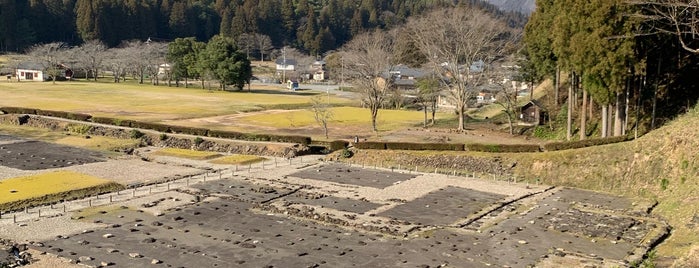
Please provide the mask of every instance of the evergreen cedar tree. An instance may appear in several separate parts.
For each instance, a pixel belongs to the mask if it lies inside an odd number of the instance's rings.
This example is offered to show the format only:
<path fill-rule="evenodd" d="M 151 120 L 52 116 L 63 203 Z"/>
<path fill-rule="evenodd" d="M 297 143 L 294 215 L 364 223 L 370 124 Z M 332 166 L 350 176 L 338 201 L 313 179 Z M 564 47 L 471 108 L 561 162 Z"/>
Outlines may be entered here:
<path fill-rule="evenodd" d="M 216 34 L 235 38 L 244 33 L 257 33 L 269 36 L 274 47 L 288 45 L 313 54 L 318 54 L 337 49 L 358 34 L 376 28 L 388 29 L 401 24 L 409 17 L 420 13 L 436 5 L 445 5 L 439 1 L 417 0 L 361 0 L 359 6 L 352 0 L 251 0 L 241 1 L 219 0 L 135 0 L 125 1 L 103 0 L 48 0 L 22 1 L 0 0 L 0 29 L 7 29 L 0 32 L 0 51 L 22 52 L 36 43 L 62 42 L 77 45 L 84 41 L 99 39 L 109 47 L 116 47 L 126 40 L 172 40 L 182 37 L 194 37 L 199 41 L 206 42 Z M 496 7 L 483 2 L 472 0 L 461 0 L 459 4 L 480 6 L 509 20 L 511 25 L 523 26 L 526 22 L 526 16 L 519 13 L 497 11 Z"/>

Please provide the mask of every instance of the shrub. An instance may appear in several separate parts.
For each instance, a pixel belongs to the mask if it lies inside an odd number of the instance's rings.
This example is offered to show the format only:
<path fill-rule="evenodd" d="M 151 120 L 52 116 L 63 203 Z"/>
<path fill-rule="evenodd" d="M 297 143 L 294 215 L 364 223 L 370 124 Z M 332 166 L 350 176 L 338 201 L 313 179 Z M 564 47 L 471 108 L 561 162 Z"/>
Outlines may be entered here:
<path fill-rule="evenodd" d="M 386 149 L 386 143 L 384 142 L 361 142 L 353 144 L 355 145 L 353 146 L 358 149 L 375 149 L 382 150 Z"/>
<path fill-rule="evenodd" d="M 329 143 L 329 148 L 331 151 L 335 151 L 343 149 L 346 149 L 349 144 L 349 142 L 342 140 L 335 140 Z"/>
<path fill-rule="evenodd" d="M 66 118 L 68 119 L 82 121 L 89 121 L 92 117 L 93 116 L 89 114 L 77 113 L 70 113 L 69 111 Z"/>
<path fill-rule="evenodd" d="M 92 131 L 92 126 L 84 124 L 70 124 L 66 126 L 66 129 L 71 132 L 82 134 L 87 134 L 91 129 Z"/>
<path fill-rule="evenodd" d="M 36 109 L 20 107 L 2 107 L 0 110 L 1 111 L 7 114 L 36 114 L 37 112 L 37 110 Z"/>
<path fill-rule="evenodd" d="M 37 115 L 45 116 L 62 118 L 66 118 L 68 117 L 68 113 L 66 112 L 60 111 L 42 110 L 37 109 L 36 112 Z"/>
<path fill-rule="evenodd" d="M 245 134 L 239 132 L 229 131 L 214 130 L 210 130 L 209 132 L 208 130 L 208 136 L 213 137 L 229 139 L 237 139 L 242 140 L 245 135 Z"/>
<path fill-rule="evenodd" d="M 132 129 L 130 133 L 130 137 L 133 139 L 138 139 L 142 138 L 145 134 L 142 132 L 136 129 Z"/>
<path fill-rule="evenodd" d="M 91 120 L 89 121 L 96 123 L 102 124 L 115 125 L 114 120 L 115 119 L 104 117 L 93 117 L 89 119 Z"/>
<path fill-rule="evenodd" d="M 208 129 L 192 127 L 180 126 L 175 126 L 169 125 L 171 126 L 168 126 L 170 131 L 174 133 L 178 133 L 191 135 L 200 136 L 207 136 L 209 131 Z"/>
<path fill-rule="evenodd" d="M 464 144 L 435 143 L 419 143 L 397 142 L 386 142 L 386 149 L 395 150 L 424 150 L 447 151 L 464 151 Z"/>
<path fill-rule="evenodd" d="M 169 126 L 167 125 L 156 123 L 137 121 L 132 121 L 130 122 L 130 126 L 134 128 L 147 129 L 154 130 L 160 132 L 169 132 L 170 130 Z"/>
<path fill-rule="evenodd" d="M 198 146 L 204 142 L 204 139 L 200 137 L 196 137 L 194 140 L 194 144 L 197 146 Z"/>
<path fill-rule="evenodd" d="M 168 137 L 167 135 L 163 133 L 164 134 L 160 134 L 159 136 L 159 140 L 163 141 L 167 139 Z"/>
<path fill-rule="evenodd" d="M 473 143 L 475 144 L 468 144 L 465 146 L 467 150 L 471 151 L 486 152 L 491 152 L 495 153 L 499 152 L 512 153 L 535 152 L 540 152 L 540 146 L 535 144 L 479 144 Z"/>
<path fill-rule="evenodd" d="M 625 136 L 616 136 L 618 137 L 613 137 L 596 139 L 592 139 L 582 140 L 570 142 L 554 142 L 545 144 L 541 147 L 546 151 L 554 151 L 581 148 L 608 144 L 622 142 L 629 139 Z"/>
<path fill-rule="evenodd" d="M 343 148 L 341 153 L 340 156 L 342 158 L 349 158 L 353 156 L 353 152 L 346 148 Z"/>

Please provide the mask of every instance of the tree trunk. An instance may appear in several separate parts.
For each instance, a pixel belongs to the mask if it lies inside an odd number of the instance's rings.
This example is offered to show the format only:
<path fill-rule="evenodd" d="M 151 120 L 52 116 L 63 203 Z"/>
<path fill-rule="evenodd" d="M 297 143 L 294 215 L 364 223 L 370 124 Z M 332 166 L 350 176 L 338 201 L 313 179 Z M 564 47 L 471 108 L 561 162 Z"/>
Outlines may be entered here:
<path fill-rule="evenodd" d="M 622 135 L 626 135 L 627 133 L 627 129 L 629 118 L 629 114 L 630 92 L 633 81 L 630 77 L 629 80 L 628 85 L 624 94 L 625 95 L 624 106 L 624 114 L 622 130 Z"/>
<path fill-rule="evenodd" d="M 613 136 L 612 133 L 614 128 L 613 127 L 614 119 L 613 121 L 614 115 L 614 105 L 615 104 L 612 103 L 608 104 L 608 113 L 607 124 L 608 122 L 607 131 L 607 136 Z"/>
<path fill-rule="evenodd" d="M 601 105 L 602 109 L 601 116 L 602 121 L 601 125 L 602 125 L 601 133 L 601 137 L 603 138 L 607 137 L 608 131 L 608 114 L 609 110 L 607 105 Z"/>
<path fill-rule="evenodd" d="M 435 98 L 436 99 L 432 102 L 431 113 L 431 125 L 434 125 L 435 123 L 435 117 L 437 106 L 437 99 Z"/>
<path fill-rule="evenodd" d="M 624 94 L 625 93 L 617 93 L 616 98 L 615 108 L 614 127 L 614 136 L 620 136 L 623 134 L 624 118 L 625 118 L 624 111 L 625 104 L 623 103 L 625 99 Z"/>
<path fill-rule="evenodd" d="M 554 96 L 555 106 L 557 107 L 559 103 L 559 96 L 560 72 L 560 68 L 558 65 L 556 68 L 556 72 L 554 80 Z"/>
<path fill-rule="evenodd" d="M 568 93 L 568 97 L 567 124 L 566 138 L 569 142 L 570 141 L 572 137 L 572 124 L 573 104 L 574 95 L 573 92 L 573 79 L 571 79 L 571 85 L 569 86 Z"/>
<path fill-rule="evenodd" d="M 378 104 L 374 104 L 370 106 L 371 111 L 372 129 L 374 132 L 378 132 L 376 121 L 378 113 L 378 108 L 379 110 Z"/>
<path fill-rule="evenodd" d="M 645 81 L 647 74 L 639 78 L 639 85 L 638 92 L 636 97 L 637 99 L 635 109 L 635 121 L 634 134 L 634 138 L 637 139 L 639 134 L 638 130 L 639 130 L 641 102 L 642 102 L 643 90 L 645 86 Z"/>
<path fill-rule="evenodd" d="M 594 103 L 593 99 L 591 95 L 589 95 L 588 106 L 588 118 L 592 119 L 594 116 L 593 112 L 594 110 Z"/>
<path fill-rule="evenodd" d="M 583 89 L 583 96 L 581 110 L 580 115 L 581 119 L 580 128 L 580 140 L 584 140 L 586 137 L 586 112 L 588 95 L 586 90 Z"/>
<path fill-rule="evenodd" d="M 188 78 L 189 77 L 185 76 L 184 81 L 185 84 L 184 85 L 185 88 L 188 88 Z"/>
<path fill-rule="evenodd" d="M 508 113 L 510 112 L 506 113 L 508 121 L 509 127 L 509 131 L 510 135 L 514 135 L 513 121 L 512 117 L 513 117 L 512 113 Z"/>
<path fill-rule="evenodd" d="M 427 104 L 423 105 L 424 113 L 424 115 L 423 128 L 427 128 L 428 113 L 427 111 L 428 107 Z"/>
<path fill-rule="evenodd" d="M 459 117 L 458 126 L 458 130 L 462 131 L 465 130 L 465 124 L 464 120 L 465 108 L 463 104 L 457 104 L 457 112 Z"/>

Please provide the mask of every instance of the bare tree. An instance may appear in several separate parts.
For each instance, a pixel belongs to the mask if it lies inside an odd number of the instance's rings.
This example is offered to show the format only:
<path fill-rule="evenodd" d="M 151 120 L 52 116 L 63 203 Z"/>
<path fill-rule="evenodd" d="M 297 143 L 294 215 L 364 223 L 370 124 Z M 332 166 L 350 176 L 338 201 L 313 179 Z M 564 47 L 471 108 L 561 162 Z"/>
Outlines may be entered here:
<path fill-rule="evenodd" d="M 329 122 L 334 116 L 333 112 L 330 108 L 328 102 L 323 102 L 321 96 L 316 96 L 311 99 L 312 105 L 312 110 L 314 114 L 314 118 L 317 123 L 322 127 L 324 131 L 325 137 L 327 139 L 329 138 L 328 127 Z"/>
<path fill-rule="evenodd" d="M 499 90 L 496 95 L 496 99 L 495 103 L 501 107 L 503 112 L 506 116 L 508 121 L 509 133 L 514 136 L 514 123 L 516 119 L 516 115 L 518 104 L 518 91 L 515 85 L 510 81 L 506 80 L 502 80 L 493 83 Z"/>
<path fill-rule="evenodd" d="M 432 115 L 430 124 L 435 125 L 435 115 L 437 107 L 437 103 L 438 97 L 440 93 L 440 88 L 439 81 L 435 78 L 424 78 L 417 81 L 417 85 L 418 89 L 418 101 L 421 105 L 423 109 L 424 113 L 424 118 L 423 127 L 427 129 L 428 123 L 428 110 L 431 110 L 431 115 Z"/>
<path fill-rule="evenodd" d="M 376 31 L 362 34 L 356 37 L 343 48 L 342 56 L 348 78 L 352 81 L 353 85 L 361 90 L 363 101 L 369 108 L 371 112 L 372 129 L 377 133 L 376 121 L 379 109 L 383 103 L 386 96 L 393 83 L 393 79 L 389 76 L 395 66 L 392 55 L 394 47 L 392 36 L 385 32 L 376 29 Z"/>
<path fill-rule="evenodd" d="M 103 66 L 105 60 L 107 56 L 107 49 L 106 45 L 99 40 L 91 40 L 84 43 L 79 47 L 73 50 L 74 51 L 73 56 L 75 62 L 79 65 L 86 69 L 86 80 L 91 75 L 95 82 L 99 76 L 99 71 Z"/>
<path fill-rule="evenodd" d="M 151 78 L 151 84 L 155 85 L 159 84 L 158 75 L 160 65 L 166 62 L 167 48 L 168 44 L 163 42 L 149 42 L 146 47 L 144 56 L 143 60 L 146 66 L 146 74 Z"/>
<path fill-rule="evenodd" d="M 57 42 L 52 43 L 35 45 L 29 49 L 28 53 L 32 59 L 36 61 L 41 65 L 52 80 L 54 84 L 58 76 L 61 75 L 61 69 L 60 65 L 64 59 L 66 55 L 63 53 L 67 50 L 67 46 L 63 43 Z"/>
<path fill-rule="evenodd" d="M 699 43 L 695 42 L 699 33 L 699 1 L 695 0 L 629 0 L 630 4 L 641 7 L 642 13 L 638 15 L 652 25 L 653 30 L 660 33 L 668 33 L 676 36 L 683 49 L 692 53 L 699 53 Z"/>
<path fill-rule="evenodd" d="M 121 78 L 125 76 L 127 67 L 128 67 L 129 63 L 128 59 L 129 55 L 129 50 L 122 48 L 112 48 L 106 51 L 108 56 L 105 62 L 108 67 L 112 73 L 115 83 L 121 82 Z"/>
<path fill-rule="evenodd" d="M 459 117 L 458 130 L 464 130 L 464 120 L 466 108 L 476 92 L 476 88 L 487 81 L 486 72 L 491 63 L 509 52 L 513 35 L 503 22 L 495 19 L 482 10 L 460 8 L 456 8 L 435 10 L 421 17 L 412 20 L 406 25 L 415 45 L 426 57 L 429 63 L 435 70 L 441 82 L 448 90 L 449 96 Z"/>
<path fill-rule="evenodd" d="M 255 34 L 256 48 L 260 54 L 260 60 L 264 62 L 265 54 L 269 54 L 273 47 L 272 46 L 271 38 L 269 36 L 261 34 Z"/>

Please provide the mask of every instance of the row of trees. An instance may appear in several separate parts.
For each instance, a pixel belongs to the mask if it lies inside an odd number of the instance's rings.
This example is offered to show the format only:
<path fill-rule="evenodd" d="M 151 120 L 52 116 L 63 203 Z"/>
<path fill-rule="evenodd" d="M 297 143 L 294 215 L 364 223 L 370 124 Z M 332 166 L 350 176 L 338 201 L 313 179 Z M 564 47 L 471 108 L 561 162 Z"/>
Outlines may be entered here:
<path fill-rule="evenodd" d="M 357 36 L 340 51 L 348 77 L 352 80 L 354 85 L 362 90 L 364 103 L 371 110 L 372 126 L 376 132 L 376 119 L 379 109 L 389 95 L 394 81 L 389 75 L 396 65 L 401 63 L 405 53 L 418 56 L 427 69 L 432 70 L 433 79 L 427 79 L 419 84 L 421 98 L 426 113 L 428 107 L 435 108 L 436 96 L 440 95 L 439 89 L 443 89 L 453 105 L 459 119 L 458 130 L 465 130 L 465 114 L 468 104 L 478 92 L 478 88 L 488 83 L 494 77 L 489 67 L 515 51 L 519 35 L 517 30 L 509 27 L 501 20 L 494 18 L 480 9 L 464 6 L 434 10 L 422 16 L 411 18 L 405 26 L 389 31 L 376 31 Z M 482 62 L 482 68 L 472 68 L 474 62 Z M 403 41 L 409 44 L 398 42 L 400 36 L 408 36 Z M 413 49 L 403 49 L 407 46 Z"/>
<path fill-rule="evenodd" d="M 180 37 L 194 37 L 200 41 L 206 41 L 218 34 L 236 39 L 243 34 L 265 34 L 273 47 L 292 46 L 315 55 L 338 48 L 358 34 L 374 28 L 388 29 L 401 24 L 408 18 L 436 6 L 450 5 L 452 1 L 410 0 L 394 0 L 390 1 L 368 0 L 196 0 L 132 0 L 126 1 L 104 0 L 35 0 L 31 1 L 9 0 L 0 0 L 0 45 L 0 51 L 15 51 L 20 52 L 34 44 L 58 42 L 76 44 L 90 40 L 100 40 L 110 47 L 117 46 L 126 40 L 145 40 L 149 38 L 160 41 L 170 41 Z M 523 14 L 500 12 L 493 6 L 479 0 L 461 0 L 465 4 L 483 6 L 500 16 L 509 18 L 511 24 L 523 25 L 527 19 Z"/>
<path fill-rule="evenodd" d="M 567 103 L 567 139 L 572 139 L 574 114 L 580 119 L 578 130 L 581 140 L 590 135 L 587 127 L 595 105 L 599 107 L 599 132 L 602 137 L 624 135 L 632 128 L 637 131 L 643 122 L 650 122 L 651 128 L 655 125 L 657 98 L 664 98 L 669 105 L 662 107 L 668 114 L 676 112 L 672 98 L 683 95 L 697 95 L 686 89 L 686 78 L 680 73 L 697 60 L 696 55 L 689 54 L 683 49 L 689 42 L 682 42 L 693 27 L 671 23 L 672 16 L 663 18 L 659 15 L 663 1 L 633 2 L 626 0 L 585 0 L 565 1 L 538 0 L 536 9 L 525 29 L 524 41 L 525 47 L 524 77 L 535 82 L 548 78 L 554 79 L 558 89 L 561 71 L 569 75 Z M 631 109 L 635 110 L 635 123 L 629 123 Z M 693 20 L 694 13 L 684 13 L 685 18 Z M 679 39 L 664 33 L 674 33 Z M 662 87 L 673 83 L 678 83 L 672 87 Z"/>
<path fill-rule="evenodd" d="M 100 41 L 95 40 L 89 41 L 78 47 L 70 47 L 58 42 L 33 46 L 26 55 L 30 58 L 21 57 L 13 59 L 11 67 L 16 68 L 23 61 L 32 60 L 43 65 L 49 76 L 55 80 L 60 74 L 59 65 L 66 65 L 83 74 L 87 78 L 97 79 L 102 71 L 109 71 L 113 76 L 114 82 L 118 83 L 130 75 L 143 84 L 147 78 L 154 84 L 158 84 L 161 77 L 167 80 L 168 84 L 174 80 L 178 85 L 180 80 L 185 79 L 185 87 L 189 84 L 187 78 L 196 78 L 200 80 L 203 89 L 207 79 L 216 79 L 224 91 L 227 85 L 232 85 L 240 91 L 252 78 L 252 67 L 244 52 L 239 49 L 235 40 L 221 36 L 215 36 L 207 43 L 199 42 L 194 38 L 179 38 L 170 43 L 133 41 L 124 42 L 121 46 L 114 48 L 109 48 Z"/>

